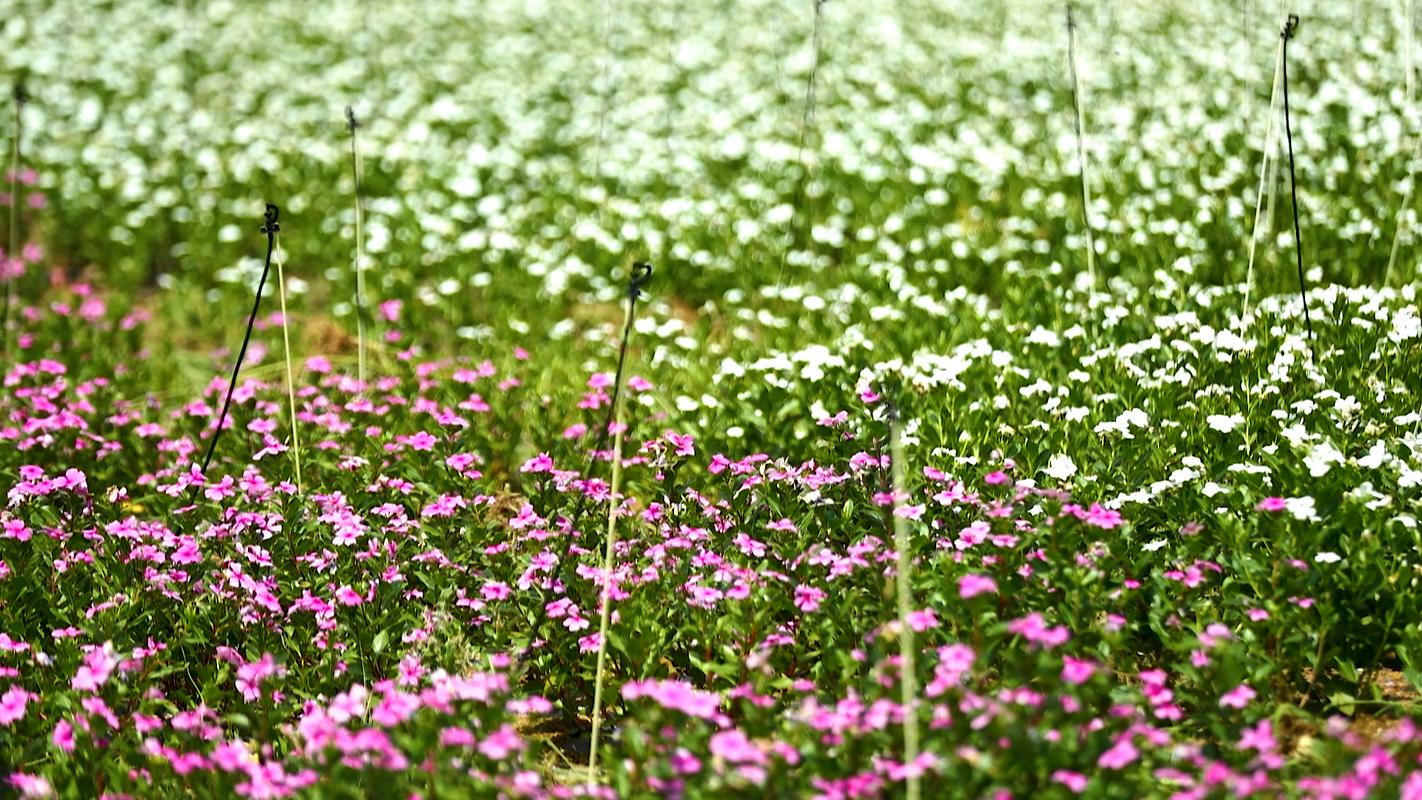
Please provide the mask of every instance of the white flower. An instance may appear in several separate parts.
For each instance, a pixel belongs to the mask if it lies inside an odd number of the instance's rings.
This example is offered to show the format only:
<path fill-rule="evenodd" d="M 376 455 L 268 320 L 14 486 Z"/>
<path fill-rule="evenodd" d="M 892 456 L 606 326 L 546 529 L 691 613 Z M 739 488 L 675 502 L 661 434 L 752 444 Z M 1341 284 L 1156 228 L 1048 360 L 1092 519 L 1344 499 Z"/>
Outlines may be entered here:
<path fill-rule="evenodd" d="M 1345 462 L 1345 456 L 1329 441 L 1325 440 L 1312 448 L 1304 460 L 1312 477 L 1322 477 L 1330 471 L 1333 464 Z"/>
<path fill-rule="evenodd" d="M 1172 472 L 1168 479 L 1170 483 L 1176 485 L 1180 485 L 1199 477 L 1200 473 L 1192 469 L 1182 467 Z"/>
<path fill-rule="evenodd" d="M 1077 467 L 1069 456 L 1064 454 L 1057 454 L 1052 456 L 1043 472 L 1050 477 L 1060 482 L 1066 481 L 1077 473 Z"/>
<path fill-rule="evenodd" d="M 1142 546 L 1142 550 L 1149 552 L 1154 552 L 1164 547 L 1168 543 L 1163 539 L 1156 539 Z"/>
<path fill-rule="evenodd" d="M 1054 332 L 1037 326 L 1026 339 L 1029 344 L 1039 344 L 1054 348 L 1060 346 L 1061 342 L 1061 338 Z"/>
<path fill-rule="evenodd" d="M 1376 469 L 1386 463 L 1388 459 L 1388 454 L 1386 446 L 1384 442 L 1378 440 L 1370 449 L 1367 455 L 1358 459 L 1358 465 L 1366 469 Z"/>
<path fill-rule="evenodd" d="M 1307 496 L 1303 497 L 1293 497 L 1285 499 L 1285 510 L 1296 519 L 1307 521 L 1317 521 L 1321 518 L 1317 517 L 1314 498 Z"/>
<path fill-rule="evenodd" d="M 1206 421 L 1209 427 L 1222 433 L 1230 433 L 1245 422 L 1244 417 L 1238 414 L 1230 415 L 1220 415 L 1216 414 L 1207 417 Z"/>
<path fill-rule="evenodd" d="M 1396 343 L 1400 343 L 1404 341 L 1418 337 L 1422 332 L 1422 320 L 1418 316 L 1415 308 L 1409 305 L 1403 305 L 1394 316 L 1392 328 L 1389 334 L 1389 339 Z"/>
<path fill-rule="evenodd" d="M 1404 466 L 1401 470 L 1398 480 L 1398 485 L 1402 488 L 1414 488 L 1422 484 L 1422 470 L 1417 470 Z"/>
<path fill-rule="evenodd" d="M 1315 563 L 1336 563 L 1342 560 L 1338 554 L 1326 551 L 1317 554 L 1314 558 Z"/>
<path fill-rule="evenodd" d="M 1353 395 L 1335 401 L 1334 412 L 1344 420 L 1352 418 L 1357 412 L 1361 410 L 1361 405 Z"/>

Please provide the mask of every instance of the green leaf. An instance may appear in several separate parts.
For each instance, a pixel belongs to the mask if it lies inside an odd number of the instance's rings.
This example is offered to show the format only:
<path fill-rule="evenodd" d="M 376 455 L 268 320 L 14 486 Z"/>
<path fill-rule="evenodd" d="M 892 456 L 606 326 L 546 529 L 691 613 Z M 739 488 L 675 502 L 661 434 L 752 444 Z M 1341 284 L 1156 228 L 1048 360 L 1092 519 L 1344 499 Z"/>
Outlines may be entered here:
<path fill-rule="evenodd" d="M 374 638 L 372 644 L 372 650 L 374 654 L 378 655 L 382 653 L 388 644 L 389 638 L 388 631 L 382 630 L 377 633 Z"/>
<path fill-rule="evenodd" d="M 1403 670 L 1404 677 L 1408 680 L 1415 689 L 1422 692 L 1422 670 L 1409 668 Z"/>
<path fill-rule="evenodd" d="M 1340 673 L 1348 682 L 1356 684 L 1359 680 L 1359 674 L 1357 669 L 1353 663 L 1345 658 L 1339 657 L 1336 660 Z"/>
<path fill-rule="evenodd" d="M 1331 703 L 1346 715 L 1352 716 L 1355 709 L 1355 698 L 1350 694 L 1343 692 L 1337 692 L 1329 697 Z"/>

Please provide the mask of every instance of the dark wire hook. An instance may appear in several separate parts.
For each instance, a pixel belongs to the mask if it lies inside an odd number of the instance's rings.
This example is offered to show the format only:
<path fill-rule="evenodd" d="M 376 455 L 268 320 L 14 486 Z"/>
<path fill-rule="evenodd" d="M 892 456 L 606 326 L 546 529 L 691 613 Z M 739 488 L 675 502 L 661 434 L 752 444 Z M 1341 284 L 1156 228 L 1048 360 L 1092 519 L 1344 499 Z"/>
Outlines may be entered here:
<path fill-rule="evenodd" d="M 345 110 L 345 113 L 349 131 L 353 133 L 361 125 L 353 111 L 353 107 L 348 105 Z"/>
<path fill-rule="evenodd" d="M 638 261 L 633 263 L 628 291 L 629 297 L 635 299 L 640 296 L 642 288 L 649 281 L 653 271 L 651 263 Z"/>
<path fill-rule="evenodd" d="M 279 221 L 279 207 L 268 202 L 265 207 L 264 219 L 264 223 L 259 231 L 270 236 L 280 231 Z"/>
<path fill-rule="evenodd" d="M 1296 34 L 1300 19 L 1297 14 L 1291 13 L 1287 17 L 1285 25 L 1281 32 L 1281 38 L 1288 40 L 1293 38 Z"/>

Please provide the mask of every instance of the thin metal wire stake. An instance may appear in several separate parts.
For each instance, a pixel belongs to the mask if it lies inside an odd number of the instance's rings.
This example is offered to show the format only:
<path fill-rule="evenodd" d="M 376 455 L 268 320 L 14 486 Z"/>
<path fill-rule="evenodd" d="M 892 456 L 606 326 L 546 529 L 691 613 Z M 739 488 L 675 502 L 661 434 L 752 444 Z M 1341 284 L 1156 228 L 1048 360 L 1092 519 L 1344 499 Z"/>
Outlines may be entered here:
<path fill-rule="evenodd" d="M 264 224 L 259 230 L 267 236 L 267 248 L 264 266 L 255 295 L 253 306 L 248 319 L 243 340 L 233 370 L 220 414 L 202 463 L 201 471 L 205 477 L 224 427 L 243 362 L 249 345 L 265 284 L 271 267 L 276 238 L 279 229 L 279 208 L 273 204 L 267 203 L 264 217 Z M 194 485 L 194 498 L 196 493 L 196 485 Z"/>
<path fill-rule="evenodd" d="M 817 87 L 820 62 L 823 20 L 822 7 L 827 0 L 813 0 L 814 20 L 812 36 L 812 51 L 813 59 L 809 76 L 807 80 L 803 114 L 799 135 L 796 161 L 800 170 L 799 179 L 795 199 L 797 203 L 803 202 L 806 207 L 804 214 L 807 230 L 813 226 L 809 195 L 809 168 L 804 159 L 809 134 L 815 123 L 815 113 L 817 106 Z M 786 224 L 786 243 L 781 255 L 780 266 L 776 282 L 777 288 L 782 286 L 789 252 L 794 242 L 794 223 L 798 208 L 793 208 Z"/>

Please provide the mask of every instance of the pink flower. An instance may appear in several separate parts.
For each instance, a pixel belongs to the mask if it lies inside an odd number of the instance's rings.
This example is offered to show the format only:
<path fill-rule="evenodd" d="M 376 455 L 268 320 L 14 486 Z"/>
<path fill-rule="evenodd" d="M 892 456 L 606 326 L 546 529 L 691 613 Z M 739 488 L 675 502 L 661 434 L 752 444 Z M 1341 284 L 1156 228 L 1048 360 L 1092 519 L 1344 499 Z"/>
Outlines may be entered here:
<path fill-rule="evenodd" d="M 694 689 L 689 684 L 675 680 L 650 680 L 648 681 L 629 681 L 623 685 L 621 692 L 624 699 L 632 701 L 646 696 L 665 708 L 678 711 L 692 717 L 709 720 L 722 724 L 725 718 L 719 711 L 721 700 L 719 694 Z"/>
<path fill-rule="evenodd" d="M 271 653 L 265 653 L 258 661 L 242 665 L 237 670 L 236 686 L 246 701 L 251 702 L 257 700 L 261 697 L 260 685 L 267 679 L 283 673 L 284 669 L 277 665 Z"/>
<path fill-rule="evenodd" d="M 1097 504 L 1093 504 L 1086 514 L 1085 521 L 1090 525 L 1104 529 L 1113 529 L 1122 524 L 1123 519 L 1118 511 L 1107 509 Z"/>
<path fill-rule="evenodd" d="M 712 736 L 709 744 L 712 755 L 727 762 L 739 764 L 753 764 L 762 765 L 767 763 L 768 759 L 764 752 L 758 747 L 738 728 L 719 732 Z"/>
<path fill-rule="evenodd" d="M 961 684 L 963 677 L 969 673 L 975 660 L 975 654 L 972 648 L 963 644 L 953 644 L 941 647 L 937 650 L 939 661 L 935 668 L 933 681 L 926 688 L 926 694 L 930 697 L 940 696 L 949 689 Z"/>
<path fill-rule="evenodd" d="M 97 691 L 109 678 L 114 668 L 118 666 L 119 661 L 111 642 L 107 642 L 101 647 L 90 646 L 84 657 L 84 661 L 71 681 L 71 688 L 81 691 Z"/>
<path fill-rule="evenodd" d="M 1272 512 L 1279 512 L 1285 510 L 1287 505 L 1284 498 L 1275 496 L 1265 498 L 1257 504 L 1256 508 L 1261 511 Z"/>
<path fill-rule="evenodd" d="M 917 632 L 922 632 L 932 628 L 938 627 L 939 623 L 934 612 L 929 609 L 911 611 L 907 616 L 907 622 L 910 628 Z"/>
<path fill-rule="evenodd" d="M 349 586 L 343 585 L 336 590 L 335 594 L 335 598 L 341 605 L 350 606 L 357 606 L 362 605 L 364 601 L 361 595 Z"/>
<path fill-rule="evenodd" d="M 66 720 L 60 720 L 56 725 L 51 737 L 51 742 L 65 753 L 72 753 L 75 748 L 75 739 L 73 726 Z"/>
<path fill-rule="evenodd" d="M 24 773 L 17 772 L 9 775 L 8 782 L 19 790 L 21 797 L 30 798 L 47 798 L 55 796 L 52 785 L 43 776 L 35 776 Z"/>
<path fill-rule="evenodd" d="M 701 761 L 693 754 L 685 748 L 679 748 L 668 757 L 668 763 L 679 775 L 690 775 L 699 772 L 702 766 Z"/>
<path fill-rule="evenodd" d="M 1066 770 L 1057 770 L 1051 774 L 1051 779 L 1055 782 L 1061 784 L 1074 794 L 1080 794 L 1085 791 L 1088 784 L 1088 777 L 1079 773 Z"/>
<path fill-rule="evenodd" d="M 893 515 L 897 517 L 912 520 L 917 520 L 921 518 L 926 509 L 925 505 L 900 505 L 894 509 Z"/>
<path fill-rule="evenodd" d="M 818 610 L 822 601 L 827 597 L 827 593 L 818 588 L 802 584 L 795 587 L 794 594 L 794 604 L 801 612 L 812 613 Z"/>
<path fill-rule="evenodd" d="M 1245 708 L 1258 694 L 1246 684 L 1242 684 L 1222 695 L 1219 702 L 1219 706 L 1240 709 Z"/>
<path fill-rule="evenodd" d="M 418 451 L 428 451 L 432 450 L 438 441 L 434 436 L 426 432 L 421 431 L 408 437 L 406 440 L 407 445 L 413 450 Z"/>
<path fill-rule="evenodd" d="M 1061 677 L 1064 682 L 1070 685 L 1079 685 L 1089 680 L 1097 670 L 1097 666 L 1094 662 L 1074 658 L 1070 656 L 1065 656 Z"/>
<path fill-rule="evenodd" d="M 1132 742 L 1130 736 L 1125 736 L 1117 741 L 1113 746 L 1101 754 L 1096 764 L 1104 769 L 1119 770 L 1139 759 L 1139 752 Z"/>
<path fill-rule="evenodd" d="M 518 734 L 509 724 L 505 723 L 479 743 L 478 749 L 481 754 L 493 760 L 503 760 L 513 753 L 523 748 L 524 744 Z"/>
<path fill-rule="evenodd" d="M 1271 720 L 1267 718 L 1262 720 L 1253 728 L 1247 727 L 1243 729 L 1237 748 L 1241 750 L 1255 750 L 1260 753 L 1271 753 L 1277 748 L 1277 743 L 1273 735 Z"/>
<path fill-rule="evenodd" d="M 987 474 L 984 478 L 984 482 L 990 485 L 1000 485 L 1008 482 L 1009 478 L 1005 472 L 999 470 Z"/>
<path fill-rule="evenodd" d="M 502 600 L 507 599 L 512 596 L 512 590 L 507 584 L 497 581 L 489 581 L 484 584 L 481 589 L 481 595 L 486 600 Z"/>
<path fill-rule="evenodd" d="M 386 693 L 381 699 L 372 713 L 372 719 L 379 724 L 388 727 L 392 727 L 408 719 L 420 708 L 421 702 L 417 695 L 394 690 Z"/>
<path fill-rule="evenodd" d="M 9 538 L 14 539 L 20 542 L 26 542 L 31 538 L 32 532 L 22 520 L 12 518 L 4 521 L 3 526 L 3 533 L 0 533 L 0 538 Z"/>
<path fill-rule="evenodd" d="M 443 729 L 440 735 L 440 745 L 444 747 L 472 747 L 476 740 L 474 734 L 466 728 L 450 726 Z"/>
<path fill-rule="evenodd" d="M 959 578 L 958 583 L 960 598 L 969 599 L 978 595 L 987 593 L 995 594 L 999 591 L 994 579 L 988 576 L 971 573 Z"/>
<path fill-rule="evenodd" d="M 1040 613 L 1034 612 L 1025 617 L 1010 622 L 1007 627 L 1007 631 L 1021 636 L 1029 642 L 1050 649 L 1063 644 L 1070 639 L 1070 631 L 1064 626 L 1048 627 Z"/>
<path fill-rule="evenodd" d="M 694 438 L 690 435 L 683 435 L 672 432 L 668 432 L 665 436 L 674 449 L 675 455 L 684 457 L 695 455 Z"/>
<path fill-rule="evenodd" d="M 0 726 L 8 726 L 24 717 L 28 701 L 38 697 L 15 685 L 9 688 L 0 698 Z"/>

